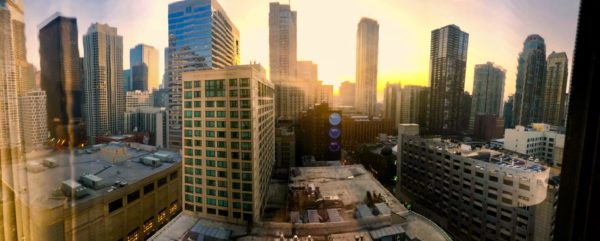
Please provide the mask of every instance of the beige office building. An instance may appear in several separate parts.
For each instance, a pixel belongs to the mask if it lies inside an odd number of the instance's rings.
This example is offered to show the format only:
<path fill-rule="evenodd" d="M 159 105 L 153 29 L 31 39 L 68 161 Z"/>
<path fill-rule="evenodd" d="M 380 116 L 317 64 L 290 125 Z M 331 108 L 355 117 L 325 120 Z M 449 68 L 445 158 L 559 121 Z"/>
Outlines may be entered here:
<path fill-rule="evenodd" d="M 183 74 L 183 128 L 184 212 L 208 219 L 233 223 L 258 222 L 266 200 L 266 194 L 272 168 L 275 162 L 274 95 L 273 84 L 266 79 L 265 70 L 257 64 L 226 67 L 222 69 L 191 72 Z"/>

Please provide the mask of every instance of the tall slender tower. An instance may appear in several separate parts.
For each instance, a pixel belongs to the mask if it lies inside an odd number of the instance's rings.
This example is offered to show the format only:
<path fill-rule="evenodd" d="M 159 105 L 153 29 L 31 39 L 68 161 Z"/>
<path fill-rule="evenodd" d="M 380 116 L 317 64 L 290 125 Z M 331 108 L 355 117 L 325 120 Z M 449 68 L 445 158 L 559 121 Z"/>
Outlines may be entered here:
<path fill-rule="evenodd" d="M 183 140 L 183 157 L 186 161 L 183 165 L 184 175 L 184 212 L 191 213 L 204 218 L 235 223 L 258 222 L 265 205 L 271 172 L 275 162 L 275 131 L 273 107 L 274 88 L 271 82 L 267 80 L 265 70 L 258 64 L 233 66 L 222 69 L 190 72 L 183 74 L 184 113 Z"/>
<path fill-rule="evenodd" d="M 400 119 L 401 113 L 400 115 L 401 93 L 402 89 L 400 84 L 392 84 L 386 83 L 386 86 L 384 90 L 384 118 L 393 120 L 394 124 L 396 125 L 400 123 Z"/>
<path fill-rule="evenodd" d="M 567 97 L 566 92 L 568 73 L 568 59 L 565 52 L 556 53 L 552 52 L 547 59 L 547 67 L 544 97 L 544 114 L 543 122 L 549 124 L 560 126 L 564 125 L 565 117 L 565 104 Z"/>
<path fill-rule="evenodd" d="M 158 51 L 152 46 L 144 44 L 139 44 L 130 50 L 130 71 L 131 85 L 129 89 L 133 91 L 136 90 L 145 91 L 147 90 L 158 89 L 159 85 L 158 66 Z"/>
<path fill-rule="evenodd" d="M 461 113 L 461 99 L 463 95 L 467 56 L 468 42 L 469 35 L 461 30 L 457 25 L 449 25 L 432 31 L 431 36 L 430 63 L 430 73 L 429 80 L 430 84 L 429 123 L 429 129 L 434 133 L 455 133 L 461 131 L 461 125 L 459 121 Z"/>
<path fill-rule="evenodd" d="M 56 136 L 54 124 L 69 124 L 76 120 L 80 120 L 82 116 L 82 98 L 80 56 L 79 53 L 77 19 L 65 17 L 57 13 L 49 18 L 44 24 L 40 25 L 39 36 L 40 47 L 41 87 L 46 92 L 47 100 L 47 121 L 51 131 L 52 136 Z"/>
<path fill-rule="evenodd" d="M 302 84 L 295 81 L 306 76 L 301 73 L 297 73 L 298 67 L 304 67 L 304 65 L 298 66 L 297 61 L 297 15 L 296 11 L 292 11 L 289 5 L 274 2 L 269 4 L 269 45 L 270 77 L 271 81 L 275 84 L 276 91 L 275 112 L 276 118 L 296 119 L 303 108 L 306 100 L 306 94 Z"/>
<path fill-rule="evenodd" d="M 169 46 L 165 52 L 166 68 L 165 72 L 166 80 L 166 87 L 170 92 L 168 110 L 168 141 L 167 146 L 172 149 L 181 148 L 182 102 L 182 94 L 181 76 L 183 72 L 223 68 L 227 66 L 238 65 L 240 61 L 240 54 L 239 31 L 216 0 L 185 0 L 169 4 L 168 16 L 169 26 Z"/>
<path fill-rule="evenodd" d="M 95 137 L 108 134 L 117 134 L 123 132 L 123 122 L 125 107 L 125 101 L 123 89 L 123 37 L 117 34 L 117 29 L 106 24 L 93 23 L 88 29 L 87 33 L 83 36 L 84 52 L 84 65 L 85 79 L 83 83 L 84 95 L 84 114 L 86 123 L 88 140 L 91 144 L 95 142 Z"/>
<path fill-rule="evenodd" d="M 503 97 L 506 71 L 502 67 L 488 61 L 486 64 L 480 64 L 475 66 L 474 80 L 471 110 L 469 124 L 469 128 L 473 131 L 476 114 L 489 114 L 499 116 L 503 101 Z"/>
<path fill-rule="evenodd" d="M 528 36 L 525 41 L 523 51 L 519 54 L 516 81 L 516 88 L 513 109 L 513 124 L 526 126 L 533 123 L 542 121 L 544 90 L 546 74 L 546 49 L 544 39 L 536 34 Z"/>
<path fill-rule="evenodd" d="M 356 56 L 356 95 L 354 107 L 357 111 L 370 116 L 376 115 L 377 93 L 377 78 L 378 56 L 379 25 L 377 21 L 369 18 L 361 18 L 361 19 L 358 25 L 357 35 Z"/>

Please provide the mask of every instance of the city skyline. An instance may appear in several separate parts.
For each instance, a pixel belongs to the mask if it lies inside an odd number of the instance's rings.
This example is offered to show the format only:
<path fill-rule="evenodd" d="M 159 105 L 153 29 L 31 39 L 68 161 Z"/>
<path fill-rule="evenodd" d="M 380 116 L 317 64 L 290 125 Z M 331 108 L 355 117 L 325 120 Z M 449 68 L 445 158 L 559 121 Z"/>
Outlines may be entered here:
<path fill-rule="evenodd" d="M 411 2 L 383 1 L 379 4 L 358 0 L 344 2 L 346 14 L 332 18 L 328 17 L 330 7 L 339 6 L 340 2 L 299 1 L 291 3 L 294 10 L 298 12 L 298 60 L 311 60 L 320 66 L 320 78 L 326 84 L 334 84 L 336 91 L 342 81 L 354 81 L 356 23 L 362 17 L 373 17 L 381 24 L 380 37 L 379 75 L 377 90 L 379 103 L 383 101 L 383 89 L 387 82 L 394 83 L 400 82 L 404 85 L 428 85 L 428 61 L 430 31 L 452 23 L 471 34 L 464 90 L 471 91 L 475 64 L 491 61 L 507 68 L 507 78 L 504 99 L 514 91 L 517 61 L 515 57 L 520 51 L 522 40 L 529 34 L 538 34 L 546 39 L 548 51 L 566 52 L 568 57 L 572 57 L 578 1 L 535 1 L 507 3 L 486 3 L 467 1 L 441 1 Z M 159 62 L 160 77 L 164 71 L 164 49 L 167 45 L 167 6 L 171 1 L 161 1 L 151 5 L 147 4 L 137 18 L 130 18 L 128 13 L 143 4 L 138 1 L 69 2 L 65 1 L 48 4 L 24 0 L 28 57 L 33 64 L 39 67 L 38 47 L 40 42 L 34 37 L 38 30 L 37 26 L 54 13 L 60 11 L 66 16 L 77 17 L 80 35 L 91 22 L 107 23 L 120 29 L 124 37 L 124 49 L 133 47 L 138 43 L 145 43 L 156 47 L 160 51 Z M 223 0 L 219 2 L 240 30 L 241 42 L 241 63 L 246 64 L 255 59 L 268 70 L 268 21 L 269 1 L 245 2 Z M 480 21 L 492 17 L 498 21 Z M 129 53 L 124 53 L 124 59 L 128 58 Z M 128 63 L 124 63 L 124 68 L 128 68 Z M 349 41 L 338 41 L 345 38 Z"/>

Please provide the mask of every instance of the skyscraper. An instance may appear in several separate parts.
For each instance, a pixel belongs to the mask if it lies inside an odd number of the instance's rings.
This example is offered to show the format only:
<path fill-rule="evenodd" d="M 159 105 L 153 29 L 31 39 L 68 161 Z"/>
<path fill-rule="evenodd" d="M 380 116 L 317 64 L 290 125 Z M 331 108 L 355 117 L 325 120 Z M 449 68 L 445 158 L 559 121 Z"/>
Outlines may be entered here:
<path fill-rule="evenodd" d="M 47 101 L 47 120 L 53 137 L 56 137 L 54 124 L 67 124 L 82 118 L 82 104 L 81 71 L 78 41 L 78 36 L 77 19 L 65 17 L 57 13 L 47 19 L 46 24 L 41 27 L 38 34 L 40 45 L 39 51 L 40 55 L 41 80 L 41 88 L 46 91 Z"/>
<path fill-rule="evenodd" d="M 423 86 L 407 85 L 401 91 L 399 103 L 399 112 L 400 120 L 394 124 L 403 123 L 413 123 L 420 124 L 426 120 L 419 115 L 423 108 L 426 113 L 426 103 L 422 103 L 422 95 L 428 88 Z M 422 106 L 425 104 L 425 107 Z"/>
<path fill-rule="evenodd" d="M 168 111 L 169 121 L 169 128 L 168 132 L 169 138 L 168 147 L 173 149 L 181 147 L 182 134 L 181 136 L 182 114 L 181 110 L 182 102 L 182 95 L 181 74 L 184 72 L 211 69 L 218 69 L 239 64 L 240 58 L 240 52 L 239 33 L 236 27 L 216 0 L 185 0 L 169 4 L 169 47 L 165 50 L 166 69 L 165 73 L 166 79 L 166 86 L 170 91 Z"/>
<path fill-rule="evenodd" d="M 429 80 L 430 84 L 429 123 L 429 130 L 435 133 L 455 133 L 461 131 L 461 126 L 459 119 L 461 112 L 461 98 L 463 95 L 467 56 L 468 42 L 469 37 L 468 33 L 464 32 L 456 25 L 449 25 L 432 31 L 431 35 L 430 66 Z"/>
<path fill-rule="evenodd" d="M 21 127 L 23 131 L 23 138 L 25 151 L 29 152 L 37 149 L 44 148 L 48 140 L 47 112 L 46 105 L 47 99 L 45 91 L 41 90 L 32 90 L 19 97 L 20 110 L 21 114 Z"/>
<path fill-rule="evenodd" d="M 475 66 L 472 102 L 469 124 L 469 129 L 473 130 L 474 126 L 475 116 L 478 114 L 491 114 L 499 117 L 502 106 L 505 80 L 505 71 L 502 67 L 488 61 L 486 64 L 480 64 Z"/>
<path fill-rule="evenodd" d="M 505 128 L 513 128 L 515 127 L 513 115 L 514 95 L 515 94 L 508 96 L 508 100 L 505 102 L 504 103 L 504 112 L 503 117 L 505 121 Z"/>
<path fill-rule="evenodd" d="M 339 90 L 339 95 L 340 101 L 342 106 L 354 106 L 355 90 L 355 83 L 347 81 L 345 81 L 341 83 Z"/>
<path fill-rule="evenodd" d="M 556 53 L 552 52 L 547 59 L 547 68 L 544 92 L 544 109 L 543 116 L 544 114 L 543 122 L 549 124 L 560 126 L 564 125 L 565 119 L 565 104 L 567 97 L 566 91 L 568 75 L 568 59 L 565 52 Z"/>
<path fill-rule="evenodd" d="M 137 44 L 134 48 L 130 49 L 130 58 L 131 80 L 131 90 L 138 90 L 143 91 L 155 89 L 159 89 L 158 62 L 158 51 L 153 47 L 149 45 L 143 44 Z"/>
<path fill-rule="evenodd" d="M 400 123 L 400 116 L 401 94 L 402 90 L 400 84 L 392 84 L 386 83 L 386 86 L 384 90 L 384 118 L 392 120 L 396 124 Z"/>
<path fill-rule="evenodd" d="M 358 25 L 357 35 L 356 56 L 356 94 L 354 107 L 357 111 L 370 116 L 376 115 L 377 93 L 377 77 L 378 55 L 379 25 L 377 21 L 369 18 L 361 18 L 361 19 Z"/>
<path fill-rule="evenodd" d="M 533 34 L 526 38 L 522 52 L 519 54 L 516 81 L 516 88 L 513 109 L 513 124 L 526 126 L 532 123 L 542 121 L 544 90 L 544 84 L 546 76 L 546 50 L 544 40 L 540 35 Z"/>
<path fill-rule="evenodd" d="M 274 92 L 272 83 L 266 79 L 265 70 L 258 64 L 251 65 L 232 66 L 222 69 L 191 72 L 183 74 L 184 112 L 183 138 L 184 180 L 184 211 L 205 218 L 233 223 L 258 222 L 266 201 L 268 184 L 275 161 L 275 122 L 273 110 Z"/>
<path fill-rule="evenodd" d="M 17 215 L 20 211 L 18 205 L 15 204 L 15 192 L 12 190 L 21 190 L 19 186 L 12 186 L 21 183 L 12 179 L 19 177 L 13 172 L 13 168 L 4 168 L 11 164 L 18 162 L 22 156 L 22 149 L 20 125 L 14 123 L 20 123 L 18 96 L 17 97 L 18 82 L 14 52 L 13 25 L 15 18 L 20 16 L 22 21 L 23 9 L 21 3 L 12 1 L 0 0 L 0 111 L 0 144 L 0 159 L 3 165 L 2 172 L 1 187 L 3 191 L 2 199 L 0 199 L 1 213 L 3 219 L 0 223 L 0 239 L 7 240 L 18 240 L 17 230 L 21 225 L 22 220 L 21 216 Z"/>
<path fill-rule="evenodd" d="M 83 84 L 84 96 L 84 117 L 86 122 L 88 141 L 93 144 L 95 137 L 105 135 L 109 133 L 113 134 L 117 134 L 123 131 L 123 120 L 125 108 L 125 99 L 123 89 L 123 37 L 117 34 L 117 29 L 106 24 L 93 23 L 88 29 L 87 33 L 83 36 L 84 52 L 84 68 L 85 76 Z"/>
<path fill-rule="evenodd" d="M 307 92 L 302 82 L 297 82 L 297 79 L 309 77 L 304 71 L 297 76 L 297 67 L 310 68 L 311 66 L 307 63 L 297 64 L 297 41 L 296 36 L 297 32 L 296 19 L 297 13 L 291 10 L 290 6 L 274 2 L 269 4 L 269 46 L 270 78 L 275 85 L 276 91 L 275 112 L 276 118 L 294 119 L 298 118 L 298 115 L 305 106 Z"/>
<path fill-rule="evenodd" d="M 300 110 L 305 109 L 311 107 L 318 102 L 318 89 L 320 85 L 318 78 L 318 65 L 310 61 L 297 61 L 297 65 L 296 70 L 297 70 L 296 81 L 299 83 L 295 84 L 303 91 L 304 101 L 303 105 Z"/>

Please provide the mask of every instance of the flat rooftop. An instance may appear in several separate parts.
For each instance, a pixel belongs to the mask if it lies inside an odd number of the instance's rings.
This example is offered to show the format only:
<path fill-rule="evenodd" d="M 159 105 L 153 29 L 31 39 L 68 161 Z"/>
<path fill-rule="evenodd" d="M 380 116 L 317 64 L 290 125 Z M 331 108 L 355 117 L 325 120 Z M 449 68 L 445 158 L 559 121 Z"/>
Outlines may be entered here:
<path fill-rule="evenodd" d="M 72 205 L 88 201 L 108 194 L 116 189 L 112 186 L 117 182 L 127 186 L 179 164 L 181 160 L 179 153 L 163 150 L 159 150 L 154 147 L 135 143 L 133 144 L 117 142 L 107 144 L 101 144 L 83 149 L 78 149 L 71 152 L 64 150 L 52 152 L 46 155 L 29 158 L 27 162 L 14 165 L 22 184 L 26 185 L 27 194 L 29 195 L 29 205 L 48 209 L 64 205 L 68 200 L 61 190 L 62 182 L 72 180 L 77 181 L 82 175 L 91 174 L 95 176 L 92 180 L 101 180 L 99 189 L 87 188 L 87 196 L 77 199 Z M 156 156 L 167 157 L 171 160 L 156 166 L 149 166 L 142 163 L 139 158 Z M 43 164 L 49 161 L 54 163 L 49 166 Z M 14 188 L 13 182 L 8 181 L 9 185 Z M 118 162 L 111 161 L 118 158 Z M 110 153 L 115 153 L 114 157 Z"/>
<path fill-rule="evenodd" d="M 538 159 L 511 151 L 502 149 L 491 149 L 486 147 L 474 148 L 470 145 L 458 142 L 453 142 L 449 140 L 436 138 L 437 139 L 424 139 L 429 146 L 429 148 L 433 148 L 442 151 L 446 151 L 454 154 L 459 155 L 504 168 L 512 169 L 518 172 L 538 173 L 546 171 L 548 168 Z M 409 138 L 409 144 L 411 141 Z"/>
<path fill-rule="evenodd" d="M 370 231 L 379 230 L 388 227 L 401 227 L 406 233 L 408 237 L 431 241 L 446 241 L 451 239 L 441 228 L 427 218 L 408 210 L 360 164 L 356 165 L 341 165 L 292 168 L 289 183 L 280 181 L 272 182 L 269 189 L 267 206 L 281 208 L 284 215 L 287 208 L 283 194 L 290 187 L 308 186 L 312 184 L 319 189 L 320 194 L 325 198 L 338 198 L 344 202 L 344 208 L 337 208 L 343 220 L 332 222 L 306 223 L 291 223 L 289 219 L 273 219 L 269 221 L 263 220 L 259 223 L 254 223 L 253 228 L 249 233 L 246 225 L 236 225 L 203 219 L 183 213 L 177 217 L 149 239 L 159 241 L 186 240 L 193 226 L 197 224 L 208 227 L 228 229 L 232 234 L 231 240 L 266 241 L 281 240 L 281 234 L 288 240 L 296 235 L 304 241 L 310 235 L 314 241 L 354 241 L 356 236 L 363 236 L 365 241 L 371 240 Z M 390 214 L 364 218 L 354 218 L 355 206 L 362 205 L 363 207 L 367 191 L 380 194 L 389 207 Z M 353 207 L 347 210 L 347 206 Z"/>

